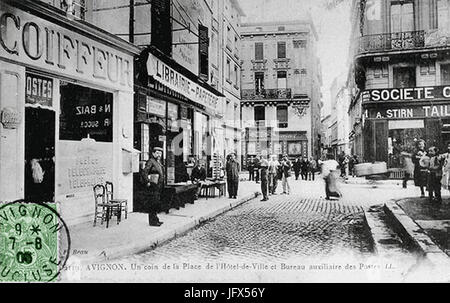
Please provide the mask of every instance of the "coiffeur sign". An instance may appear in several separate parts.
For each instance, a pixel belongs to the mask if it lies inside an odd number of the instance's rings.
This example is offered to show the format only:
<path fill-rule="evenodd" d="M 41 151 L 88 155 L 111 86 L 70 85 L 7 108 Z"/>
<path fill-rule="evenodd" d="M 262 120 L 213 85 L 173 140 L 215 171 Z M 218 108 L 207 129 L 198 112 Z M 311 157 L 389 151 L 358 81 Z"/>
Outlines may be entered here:
<path fill-rule="evenodd" d="M 173 69 L 156 57 L 150 54 L 147 65 L 149 76 L 153 76 L 157 81 L 187 98 L 197 103 L 202 105 L 211 113 L 215 113 L 219 100 L 218 96 L 197 84 Z"/>
<path fill-rule="evenodd" d="M 0 9 L 0 56 L 12 60 L 40 68 L 45 68 L 54 72 L 63 74 L 111 87 L 120 87 L 124 90 L 132 91 L 133 87 L 133 60 L 132 56 L 124 54 L 111 48 L 77 33 L 10 6 L 2 2 Z"/>
<path fill-rule="evenodd" d="M 400 88 L 378 89 L 368 90 L 363 92 L 362 97 L 363 102 L 375 102 L 398 101 L 403 101 L 426 100 L 450 100 L 450 86 L 436 86 L 434 87 L 426 87 L 404 88 Z"/>

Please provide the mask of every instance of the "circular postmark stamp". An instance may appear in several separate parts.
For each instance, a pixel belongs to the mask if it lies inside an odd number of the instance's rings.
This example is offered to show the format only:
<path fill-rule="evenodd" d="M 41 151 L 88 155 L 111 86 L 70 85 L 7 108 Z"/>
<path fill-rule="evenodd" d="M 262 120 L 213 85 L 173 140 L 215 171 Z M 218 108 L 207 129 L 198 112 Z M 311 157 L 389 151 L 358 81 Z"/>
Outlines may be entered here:
<path fill-rule="evenodd" d="M 0 282 L 52 282 L 57 280 L 60 273 L 68 259 L 70 251 L 70 236 L 68 228 L 57 211 L 57 203 L 36 203 L 17 201 L 15 202 L 0 204 Z"/>

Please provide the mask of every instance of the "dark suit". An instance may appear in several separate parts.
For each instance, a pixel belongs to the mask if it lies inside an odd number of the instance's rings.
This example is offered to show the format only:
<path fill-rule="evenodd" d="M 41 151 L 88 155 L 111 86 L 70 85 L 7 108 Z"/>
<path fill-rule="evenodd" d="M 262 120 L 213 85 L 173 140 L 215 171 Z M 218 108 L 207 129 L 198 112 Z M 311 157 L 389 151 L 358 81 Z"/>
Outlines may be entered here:
<path fill-rule="evenodd" d="M 164 187 L 164 167 L 159 161 L 152 157 L 147 162 L 144 168 L 141 170 L 140 175 L 141 184 L 146 187 L 147 199 L 147 207 L 149 215 L 149 223 L 158 222 L 157 212 L 161 210 L 161 197 L 162 191 Z M 158 175 L 158 183 L 151 183 L 149 179 L 149 175 Z"/>
<path fill-rule="evenodd" d="M 239 182 L 239 175 L 240 167 L 239 163 L 235 160 L 233 161 L 229 160 L 226 165 L 226 172 L 227 176 L 228 190 L 230 198 L 237 197 L 238 188 Z"/>

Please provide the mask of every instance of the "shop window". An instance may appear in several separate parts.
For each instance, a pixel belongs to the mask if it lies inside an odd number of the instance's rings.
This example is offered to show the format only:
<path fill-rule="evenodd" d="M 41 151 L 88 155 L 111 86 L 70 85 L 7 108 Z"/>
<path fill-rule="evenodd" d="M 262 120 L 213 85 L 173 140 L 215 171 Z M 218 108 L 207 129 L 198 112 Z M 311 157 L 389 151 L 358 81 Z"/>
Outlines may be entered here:
<path fill-rule="evenodd" d="M 264 60 L 264 44 L 262 43 L 255 43 L 255 60 Z"/>
<path fill-rule="evenodd" d="M 260 72 L 256 72 L 255 75 L 255 94 L 258 95 L 263 93 L 264 89 L 264 73 Z"/>
<path fill-rule="evenodd" d="M 414 31 L 415 26 L 414 25 L 414 3 L 410 1 L 405 1 L 401 2 L 392 2 L 391 7 L 391 33 Z"/>
<path fill-rule="evenodd" d="M 444 64 L 440 66 L 441 72 L 441 85 L 450 85 L 450 64 Z"/>
<path fill-rule="evenodd" d="M 286 57 L 286 42 L 278 42 L 277 46 L 278 54 L 278 59 L 285 59 Z"/>
<path fill-rule="evenodd" d="M 63 82 L 61 82 L 60 92 L 61 96 L 60 133 L 60 140 L 80 141 L 81 139 L 89 137 L 99 142 L 112 142 L 113 134 L 113 94 L 94 89 Z"/>
<path fill-rule="evenodd" d="M 286 89 L 287 87 L 287 72 L 285 71 L 278 71 L 277 74 L 277 85 L 278 89 Z"/>
<path fill-rule="evenodd" d="M 393 70 L 394 83 L 394 87 L 397 88 L 415 87 L 416 85 L 416 74 L 415 67 L 395 67 Z"/>
<path fill-rule="evenodd" d="M 278 127 L 281 128 L 288 128 L 288 107 L 286 106 L 278 106 L 277 109 L 277 115 Z"/>

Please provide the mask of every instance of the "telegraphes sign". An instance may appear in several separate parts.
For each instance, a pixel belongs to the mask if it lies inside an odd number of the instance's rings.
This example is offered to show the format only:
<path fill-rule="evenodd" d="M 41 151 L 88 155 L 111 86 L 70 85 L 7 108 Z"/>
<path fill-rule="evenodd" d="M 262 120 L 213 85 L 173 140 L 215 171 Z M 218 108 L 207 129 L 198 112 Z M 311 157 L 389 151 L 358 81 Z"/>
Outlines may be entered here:
<path fill-rule="evenodd" d="M 147 65 L 149 76 L 154 77 L 157 81 L 185 97 L 205 107 L 210 112 L 214 114 L 219 103 L 219 97 L 213 93 L 202 87 L 198 84 L 192 81 L 163 62 L 151 54 L 150 54 Z"/>
<path fill-rule="evenodd" d="M 395 88 L 379 89 L 367 90 L 362 93 L 362 102 L 377 102 L 400 101 L 407 101 L 430 100 L 450 100 L 450 86 L 430 86 L 428 87 L 402 88 Z"/>
<path fill-rule="evenodd" d="M 16 8 L 10 6 L 3 2 L 0 8 L 0 56 L 15 61 L 41 69 L 43 68 L 72 78 L 76 78 L 106 86 L 130 91 L 133 90 L 133 57 L 98 42 L 74 31 L 55 24 Z"/>
<path fill-rule="evenodd" d="M 52 107 L 53 102 L 53 80 L 49 78 L 39 76 L 30 74 L 26 74 L 26 101 L 27 104 L 39 105 L 43 106 Z"/>
<path fill-rule="evenodd" d="M 450 105 L 428 105 L 424 106 L 402 108 L 396 108 L 374 109 L 369 109 L 365 111 L 365 117 L 375 119 L 398 119 L 421 118 L 439 118 L 450 117 Z"/>

